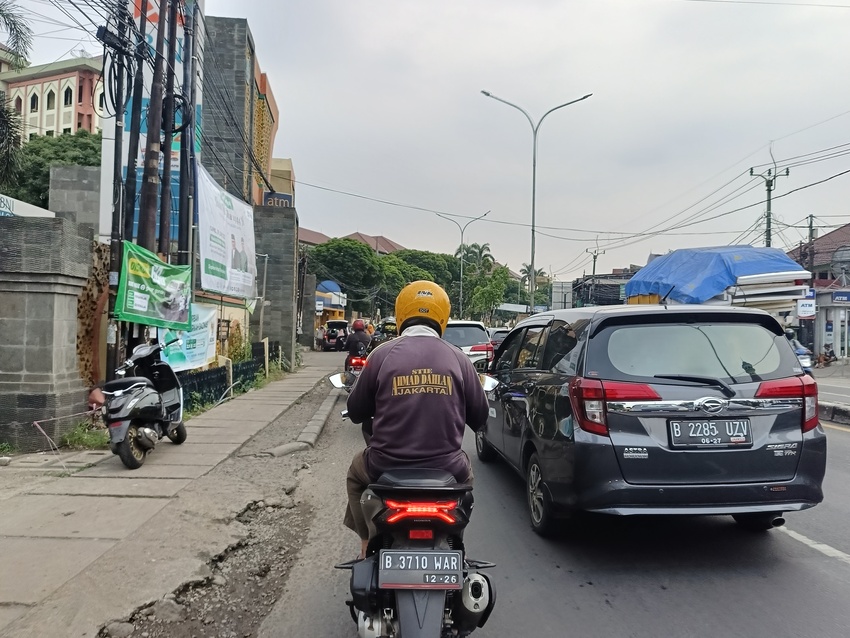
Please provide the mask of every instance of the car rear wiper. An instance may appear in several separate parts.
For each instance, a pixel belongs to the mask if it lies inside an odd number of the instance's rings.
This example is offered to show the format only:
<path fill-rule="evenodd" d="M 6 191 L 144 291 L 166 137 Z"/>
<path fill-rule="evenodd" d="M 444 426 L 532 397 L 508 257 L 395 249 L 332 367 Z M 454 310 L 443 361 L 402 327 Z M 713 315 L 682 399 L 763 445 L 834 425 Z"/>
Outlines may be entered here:
<path fill-rule="evenodd" d="M 654 378 L 675 380 L 688 381 L 719 387 L 725 396 L 729 398 L 733 397 L 737 394 L 734 389 L 722 380 L 713 377 L 694 375 L 662 374 L 660 375 L 656 374 Z"/>

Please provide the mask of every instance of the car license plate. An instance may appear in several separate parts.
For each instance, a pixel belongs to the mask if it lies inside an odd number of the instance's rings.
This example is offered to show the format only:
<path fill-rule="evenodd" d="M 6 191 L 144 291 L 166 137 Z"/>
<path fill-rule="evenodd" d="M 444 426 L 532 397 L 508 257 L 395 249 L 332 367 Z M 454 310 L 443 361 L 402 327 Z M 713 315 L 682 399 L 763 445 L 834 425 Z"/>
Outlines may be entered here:
<path fill-rule="evenodd" d="M 336 342 L 336 338 L 328 338 L 328 342 L 331 344 L 334 344 Z"/>
<path fill-rule="evenodd" d="M 690 448 L 699 447 L 703 448 L 722 447 L 747 447 L 752 445 L 753 440 L 750 419 L 708 419 L 706 420 L 669 420 L 669 429 L 671 445 L 675 448 Z"/>
<path fill-rule="evenodd" d="M 381 550 L 379 558 L 379 588 L 386 589 L 461 589 L 463 582 L 463 556 L 461 551 L 413 551 Z"/>

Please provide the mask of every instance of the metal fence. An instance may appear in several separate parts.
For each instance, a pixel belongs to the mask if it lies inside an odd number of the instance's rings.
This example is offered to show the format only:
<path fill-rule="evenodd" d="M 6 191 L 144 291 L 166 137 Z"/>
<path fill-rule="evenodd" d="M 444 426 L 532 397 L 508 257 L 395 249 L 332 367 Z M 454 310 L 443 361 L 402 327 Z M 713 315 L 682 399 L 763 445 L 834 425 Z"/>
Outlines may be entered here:
<path fill-rule="evenodd" d="M 192 411 L 204 406 L 208 406 L 218 402 L 228 389 L 228 380 L 227 369 L 223 366 L 207 370 L 178 372 L 177 375 L 183 388 L 184 404 L 184 409 Z"/>
<path fill-rule="evenodd" d="M 235 391 L 247 391 L 256 379 L 257 374 L 263 372 L 264 368 L 264 355 L 259 358 L 255 358 L 245 361 L 233 364 L 233 382 Z"/>

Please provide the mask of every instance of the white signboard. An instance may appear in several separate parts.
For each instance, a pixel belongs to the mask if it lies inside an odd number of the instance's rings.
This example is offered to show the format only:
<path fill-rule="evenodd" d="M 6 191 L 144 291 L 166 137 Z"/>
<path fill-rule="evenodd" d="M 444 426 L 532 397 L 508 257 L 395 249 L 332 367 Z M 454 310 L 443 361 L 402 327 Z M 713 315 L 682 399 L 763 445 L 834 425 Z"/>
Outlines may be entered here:
<path fill-rule="evenodd" d="M 220 187 L 203 167 L 198 164 L 196 189 L 201 277 L 201 287 L 206 290 L 245 299 L 256 298 L 256 264 L 253 208 L 242 200 L 233 196 Z"/>
<path fill-rule="evenodd" d="M 162 358 L 176 371 L 195 369 L 216 361 L 217 356 L 216 349 L 217 327 L 217 307 L 212 305 L 192 303 L 191 310 L 191 330 L 183 332 L 166 331 L 165 340 L 169 341 L 175 337 L 180 337 L 182 343 L 176 343 L 166 348 L 161 354 Z"/>
<path fill-rule="evenodd" d="M 814 319 L 816 314 L 816 304 L 815 299 L 799 299 L 797 302 L 797 315 L 798 319 Z"/>
<path fill-rule="evenodd" d="M 13 198 L 9 196 L 0 193 L 0 217 L 47 217 L 51 218 L 55 217 L 55 213 Z"/>

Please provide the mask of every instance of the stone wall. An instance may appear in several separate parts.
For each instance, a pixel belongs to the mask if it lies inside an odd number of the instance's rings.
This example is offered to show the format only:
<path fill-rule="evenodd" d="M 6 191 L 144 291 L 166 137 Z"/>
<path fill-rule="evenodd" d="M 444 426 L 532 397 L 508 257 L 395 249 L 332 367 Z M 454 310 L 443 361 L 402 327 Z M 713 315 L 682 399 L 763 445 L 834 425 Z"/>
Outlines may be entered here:
<path fill-rule="evenodd" d="M 254 207 L 256 253 L 269 254 L 266 287 L 266 297 L 270 304 L 264 311 L 264 325 L 262 333 L 270 342 L 280 341 L 285 358 L 292 363 L 295 359 L 297 309 L 296 305 L 298 248 L 297 241 L 298 219 L 296 209 L 290 208 Z M 251 317 L 251 334 L 258 334 L 260 311 L 255 311 Z"/>
<path fill-rule="evenodd" d="M 306 274 L 304 280 L 301 325 L 301 333 L 298 338 L 298 343 L 312 348 L 315 342 L 315 330 L 316 316 L 315 312 L 316 292 L 316 275 L 312 274 Z"/>
<path fill-rule="evenodd" d="M 91 229 L 93 233 L 98 233 L 100 208 L 100 167 L 80 166 L 54 166 L 50 168 L 49 209 L 58 216 L 77 223 L 86 229 Z"/>
<path fill-rule="evenodd" d="M 44 421 L 43 429 L 55 440 L 77 423 L 68 417 L 85 409 L 86 392 L 80 378 L 76 354 L 78 297 L 88 277 L 91 260 L 92 235 L 66 219 L 3 217 L 0 221 L 0 233 L 4 239 L 0 252 L 0 293 L 4 302 L 0 305 L 0 442 L 5 442 L 22 451 L 48 448 L 47 442 L 32 425 L 33 421 Z"/>

